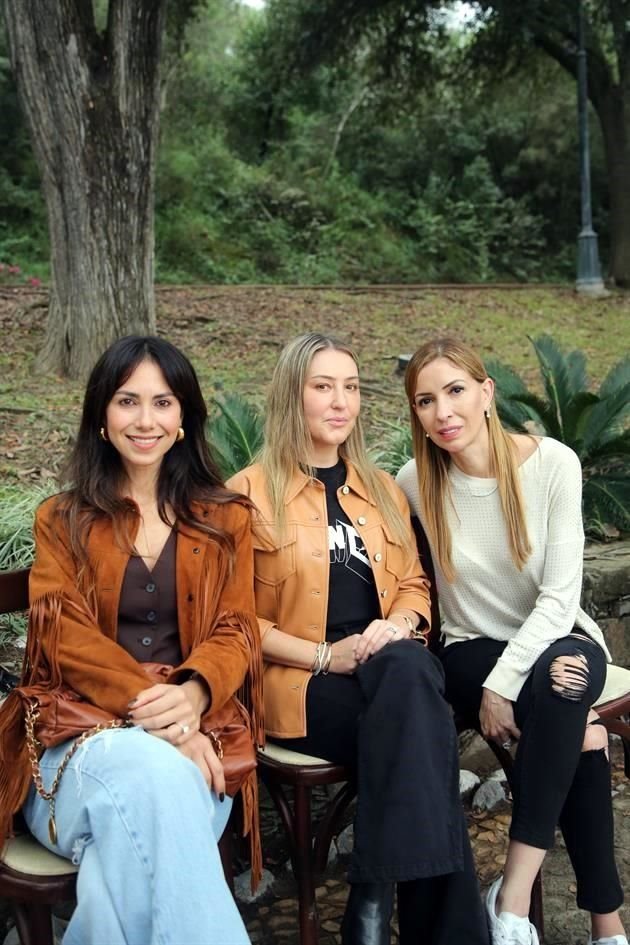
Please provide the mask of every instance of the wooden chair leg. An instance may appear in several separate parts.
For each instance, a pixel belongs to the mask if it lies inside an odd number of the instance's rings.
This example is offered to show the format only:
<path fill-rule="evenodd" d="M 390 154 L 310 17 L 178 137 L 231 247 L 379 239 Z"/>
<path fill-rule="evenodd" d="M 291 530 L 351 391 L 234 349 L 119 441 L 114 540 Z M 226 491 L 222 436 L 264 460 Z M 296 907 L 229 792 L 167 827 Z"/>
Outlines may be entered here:
<path fill-rule="evenodd" d="M 219 852 L 226 881 L 233 896 L 234 894 L 234 882 L 233 859 L 234 854 L 233 847 L 233 837 L 231 817 L 222 835 L 218 844 Z"/>
<path fill-rule="evenodd" d="M 13 908 L 16 927 L 21 945 L 54 945 L 51 909 L 50 906 L 32 903 L 14 902 Z"/>
<path fill-rule="evenodd" d="M 294 855 L 294 865 L 298 890 L 299 910 L 300 945 L 318 945 L 319 921 L 315 894 L 314 867 L 312 845 L 311 802 L 311 788 L 303 785 L 296 785 L 294 791 L 295 857 Z"/>
<path fill-rule="evenodd" d="M 313 859 L 316 874 L 323 872 L 327 865 L 329 851 L 332 840 L 340 820 L 348 806 L 356 794 L 356 785 L 349 781 L 344 784 L 337 792 L 334 798 L 328 805 L 315 833 Z"/>
<path fill-rule="evenodd" d="M 543 895 L 542 871 L 539 871 L 533 884 L 529 917 L 532 924 L 536 927 L 539 937 L 541 945 L 544 945 L 544 928 Z"/>

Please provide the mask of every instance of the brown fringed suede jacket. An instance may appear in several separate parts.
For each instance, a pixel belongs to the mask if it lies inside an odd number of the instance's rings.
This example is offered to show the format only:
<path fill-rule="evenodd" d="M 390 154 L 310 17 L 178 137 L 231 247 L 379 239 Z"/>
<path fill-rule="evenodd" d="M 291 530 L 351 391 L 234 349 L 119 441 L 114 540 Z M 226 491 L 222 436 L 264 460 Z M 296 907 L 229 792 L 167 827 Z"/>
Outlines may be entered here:
<path fill-rule="evenodd" d="M 30 577 L 30 618 L 22 684 L 54 687 L 65 684 L 96 705 L 124 719 L 130 702 L 140 691 L 152 685 L 140 664 L 116 642 L 120 592 L 129 555 L 117 545 L 111 521 L 104 518 L 93 523 L 88 538 L 88 559 L 95 576 L 93 591 L 84 591 L 61 516 L 56 513 L 58 497 L 53 497 L 39 506 L 34 527 L 36 554 Z M 238 502 L 195 506 L 195 516 L 234 536 L 235 556 L 231 567 L 228 555 L 204 531 L 182 526 L 177 529 L 176 580 L 179 631 L 183 662 L 175 668 L 167 682 L 178 683 L 195 671 L 203 677 L 212 693 L 209 718 L 237 693 L 251 714 L 253 740 L 263 742 L 260 641 L 253 594 L 253 553 L 249 510 Z M 12 816 L 21 808 L 31 784 L 31 775 L 25 743 L 22 699 L 13 693 L 0 708 L 0 844 L 11 828 Z M 252 773 L 242 789 L 245 833 L 251 832 L 254 874 L 261 866 L 257 821 L 256 772 Z"/>

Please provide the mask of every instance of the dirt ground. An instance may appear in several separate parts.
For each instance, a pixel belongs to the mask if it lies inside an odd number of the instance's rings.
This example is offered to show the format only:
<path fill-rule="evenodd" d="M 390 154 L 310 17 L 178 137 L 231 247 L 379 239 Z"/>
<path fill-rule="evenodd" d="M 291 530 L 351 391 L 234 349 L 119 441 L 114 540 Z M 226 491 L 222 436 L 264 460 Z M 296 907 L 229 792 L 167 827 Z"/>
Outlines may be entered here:
<path fill-rule="evenodd" d="M 626 353 L 630 315 L 630 294 L 617 293 L 598 301 L 579 297 L 569 288 L 515 287 L 502 289 L 477 287 L 380 286 L 350 289 L 268 286 L 159 287 L 156 296 L 158 330 L 192 357 L 208 401 L 217 393 L 237 391 L 262 408 L 266 388 L 280 348 L 299 331 L 316 330 L 336 334 L 353 344 L 360 355 L 363 403 L 368 439 L 377 439 L 384 421 L 408 416 L 400 376 L 395 371 L 399 354 L 413 351 L 422 341 L 437 334 L 454 333 L 476 346 L 483 354 L 504 360 L 530 379 L 537 377 L 535 358 L 527 337 L 547 332 L 568 349 L 581 348 L 587 353 L 590 375 L 596 383 Z M 82 384 L 40 372 L 38 353 L 42 344 L 47 307 L 46 289 L 0 286 L 0 481 L 42 481 L 57 472 L 78 423 Z"/>

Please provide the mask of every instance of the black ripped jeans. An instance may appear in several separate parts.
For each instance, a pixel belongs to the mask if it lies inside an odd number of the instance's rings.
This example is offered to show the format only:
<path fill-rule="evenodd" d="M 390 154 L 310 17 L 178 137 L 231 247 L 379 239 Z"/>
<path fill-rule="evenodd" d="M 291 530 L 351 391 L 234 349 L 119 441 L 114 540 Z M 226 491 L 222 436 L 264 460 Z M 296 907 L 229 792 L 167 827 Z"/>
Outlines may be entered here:
<path fill-rule="evenodd" d="M 535 664 L 514 705 L 515 720 L 521 734 L 515 757 L 513 813 L 510 838 L 543 850 L 553 847 L 556 825 L 561 828 L 577 880 L 577 905 L 590 912 L 610 913 L 624 902 L 615 862 L 609 761 L 605 750 L 581 751 L 589 710 L 603 690 L 606 674 L 605 656 L 598 644 L 578 636 L 577 632 L 552 643 Z M 446 696 L 457 714 L 478 728 L 483 683 L 505 648 L 505 643 L 486 638 L 455 643 L 444 649 L 441 655 L 446 675 Z M 582 668 L 568 671 L 562 684 L 555 659 L 564 656 L 576 656 L 582 661 Z"/>

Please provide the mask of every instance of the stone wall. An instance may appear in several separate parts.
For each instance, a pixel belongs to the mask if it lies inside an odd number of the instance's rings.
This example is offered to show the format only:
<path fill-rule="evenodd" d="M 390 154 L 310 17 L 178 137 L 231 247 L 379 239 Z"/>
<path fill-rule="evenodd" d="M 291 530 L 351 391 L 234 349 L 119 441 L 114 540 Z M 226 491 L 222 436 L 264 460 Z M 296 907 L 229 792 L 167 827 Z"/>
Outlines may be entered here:
<path fill-rule="evenodd" d="M 630 541 L 620 541 L 608 544 L 590 544 L 586 546 L 584 557 L 584 573 L 582 605 L 586 611 L 598 624 L 603 632 L 615 663 L 630 669 Z"/>

